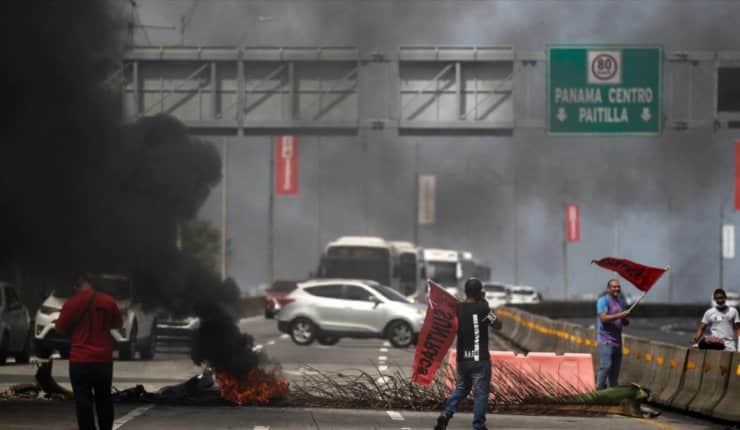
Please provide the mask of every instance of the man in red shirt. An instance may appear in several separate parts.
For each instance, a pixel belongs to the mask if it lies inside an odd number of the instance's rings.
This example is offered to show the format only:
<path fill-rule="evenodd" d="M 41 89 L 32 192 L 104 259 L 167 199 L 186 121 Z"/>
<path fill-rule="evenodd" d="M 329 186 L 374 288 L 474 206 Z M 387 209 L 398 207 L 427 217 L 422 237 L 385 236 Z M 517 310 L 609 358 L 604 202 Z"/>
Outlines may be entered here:
<path fill-rule="evenodd" d="M 94 400 L 100 430 L 112 430 L 114 415 L 111 393 L 113 371 L 112 354 L 114 342 L 109 330 L 122 327 L 122 318 L 121 313 L 114 299 L 109 295 L 94 289 L 92 276 L 88 273 L 82 273 L 77 276 L 74 286 L 75 295 L 66 301 L 55 324 L 56 330 L 71 337 L 69 368 L 70 380 L 74 391 L 78 424 L 80 430 L 95 430 L 95 420 L 93 414 L 93 402 Z"/>

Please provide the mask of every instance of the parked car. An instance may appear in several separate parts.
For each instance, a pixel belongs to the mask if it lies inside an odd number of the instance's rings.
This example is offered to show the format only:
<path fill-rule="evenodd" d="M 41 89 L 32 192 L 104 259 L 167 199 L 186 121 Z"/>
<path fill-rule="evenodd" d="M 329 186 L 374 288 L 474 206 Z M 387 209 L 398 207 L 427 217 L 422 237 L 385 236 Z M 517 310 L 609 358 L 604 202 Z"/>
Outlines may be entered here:
<path fill-rule="evenodd" d="M 31 322 L 28 310 L 20 300 L 14 286 L 8 283 L 0 281 L 0 365 L 5 364 L 6 360 L 8 356 L 13 356 L 17 363 L 28 363 L 30 356 L 30 326 Z"/>
<path fill-rule="evenodd" d="M 156 320 L 155 337 L 156 343 L 190 343 L 196 330 L 200 327 L 200 318 L 193 316 L 182 316 L 171 313 L 159 313 Z"/>
<path fill-rule="evenodd" d="M 265 310 L 264 312 L 265 318 L 273 318 L 280 310 L 284 305 L 283 301 L 287 295 L 295 289 L 297 284 L 300 281 L 290 280 L 276 280 L 273 284 L 271 288 L 265 291 Z"/>
<path fill-rule="evenodd" d="M 373 281 L 345 279 L 321 279 L 296 283 L 296 289 L 287 295 L 283 301 L 284 305 L 277 317 L 279 330 L 290 335 L 295 344 L 308 345 L 315 340 L 324 345 L 336 344 L 342 337 L 363 338 L 387 338 L 393 346 L 400 348 L 406 347 L 414 342 L 423 324 L 426 310 L 426 305 L 411 303 L 397 291 Z"/>
<path fill-rule="evenodd" d="M 509 303 L 512 304 L 521 304 L 540 303 L 542 300 L 541 294 L 536 291 L 534 287 L 528 286 L 510 286 L 508 290 L 510 298 Z"/>
<path fill-rule="evenodd" d="M 133 360 L 137 351 L 142 359 L 152 359 L 155 354 L 155 337 L 156 315 L 155 310 L 147 309 L 133 297 L 133 284 L 128 276 L 113 274 L 96 275 L 96 288 L 112 296 L 116 301 L 123 317 L 123 327 L 111 330 L 121 360 Z M 69 356 L 69 338 L 55 330 L 54 324 L 58 318 L 61 309 L 66 300 L 74 294 L 71 286 L 55 288 L 44 301 L 36 313 L 34 335 L 34 347 L 36 355 L 42 358 L 48 358 L 56 349 L 63 358 Z"/>
<path fill-rule="evenodd" d="M 726 301 L 725 301 L 727 306 L 739 308 L 740 304 L 740 293 L 733 291 L 726 291 Z M 717 306 L 712 296 L 710 303 L 712 307 Z"/>
<path fill-rule="evenodd" d="M 496 308 L 504 305 L 508 303 L 509 299 L 509 293 L 505 284 L 493 282 L 484 282 L 483 285 L 485 294 L 485 298 L 488 302 L 491 308 Z"/>

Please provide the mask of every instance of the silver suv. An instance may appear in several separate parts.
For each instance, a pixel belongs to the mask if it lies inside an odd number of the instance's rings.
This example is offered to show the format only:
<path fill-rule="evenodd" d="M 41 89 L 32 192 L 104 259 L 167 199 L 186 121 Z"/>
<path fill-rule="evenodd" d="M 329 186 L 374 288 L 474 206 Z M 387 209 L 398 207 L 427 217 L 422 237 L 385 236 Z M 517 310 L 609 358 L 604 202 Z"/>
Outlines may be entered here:
<path fill-rule="evenodd" d="M 364 338 L 387 338 L 393 346 L 400 348 L 406 347 L 414 342 L 423 324 L 426 309 L 424 305 L 411 303 L 408 299 L 396 291 L 373 281 L 345 279 L 320 279 L 297 283 L 297 288 L 284 298 L 284 306 L 278 315 L 278 326 L 279 330 L 290 335 L 295 344 L 308 345 L 315 340 L 324 345 L 336 344 L 341 337 Z"/>

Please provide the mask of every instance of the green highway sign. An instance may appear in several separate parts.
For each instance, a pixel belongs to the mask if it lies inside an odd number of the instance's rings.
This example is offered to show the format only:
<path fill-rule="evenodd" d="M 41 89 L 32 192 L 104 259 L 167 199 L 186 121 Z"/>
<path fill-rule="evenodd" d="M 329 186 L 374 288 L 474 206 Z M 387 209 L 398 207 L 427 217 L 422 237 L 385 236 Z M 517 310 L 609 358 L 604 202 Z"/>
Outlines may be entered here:
<path fill-rule="evenodd" d="M 548 130 L 550 134 L 602 134 L 606 135 L 621 134 L 656 135 L 661 133 L 661 77 L 662 54 L 661 47 L 574 45 L 548 47 L 548 80 L 547 84 L 548 112 Z"/>

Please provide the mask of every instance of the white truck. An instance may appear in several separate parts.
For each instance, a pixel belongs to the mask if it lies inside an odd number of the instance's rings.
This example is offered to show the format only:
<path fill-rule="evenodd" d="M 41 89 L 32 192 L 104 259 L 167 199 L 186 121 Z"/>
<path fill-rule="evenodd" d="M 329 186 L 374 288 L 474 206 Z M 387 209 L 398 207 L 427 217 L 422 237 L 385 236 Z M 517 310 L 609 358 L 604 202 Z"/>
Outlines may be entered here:
<path fill-rule="evenodd" d="M 444 287 L 447 291 L 456 296 L 460 295 L 459 287 L 463 276 L 462 265 L 460 259 L 459 252 L 455 250 L 445 249 L 425 248 L 423 253 L 427 271 L 427 277 Z"/>

